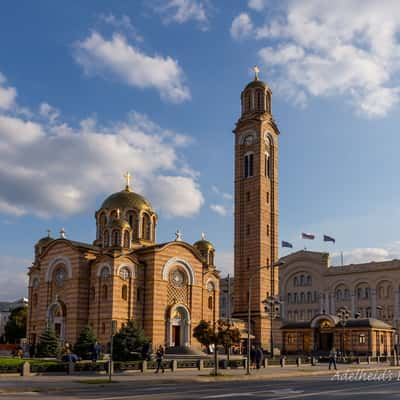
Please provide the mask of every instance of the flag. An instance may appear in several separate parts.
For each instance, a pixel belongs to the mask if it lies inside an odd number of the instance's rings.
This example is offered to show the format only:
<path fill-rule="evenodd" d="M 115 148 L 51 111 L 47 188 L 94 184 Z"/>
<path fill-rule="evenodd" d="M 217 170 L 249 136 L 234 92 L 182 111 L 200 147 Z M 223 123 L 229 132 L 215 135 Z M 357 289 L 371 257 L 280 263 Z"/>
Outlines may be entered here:
<path fill-rule="evenodd" d="M 306 233 L 303 232 L 301 236 L 302 239 L 314 240 L 315 239 L 315 235 L 314 234 L 310 234 Z"/>
<path fill-rule="evenodd" d="M 323 238 L 324 242 L 331 242 L 335 243 L 335 239 L 334 238 L 327 235 L 323 235 Z"/>
<path fill-rule="evenodd" d="M 293 248 L 293 246 L 290 242 L 284 241 L 281 242 L 281 247 L 292 248 Z"/>

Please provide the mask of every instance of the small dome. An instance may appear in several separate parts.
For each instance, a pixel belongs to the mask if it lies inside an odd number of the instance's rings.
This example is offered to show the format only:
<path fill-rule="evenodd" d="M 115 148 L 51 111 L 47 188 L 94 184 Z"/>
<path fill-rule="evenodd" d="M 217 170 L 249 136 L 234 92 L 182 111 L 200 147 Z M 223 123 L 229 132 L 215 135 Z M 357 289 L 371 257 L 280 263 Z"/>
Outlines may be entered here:
<path fill-rule="evenodd" d="M 130 230 L 131 228 L 130 224 L 126 221 L 122 219 L 114 219 L 107 224 L 107 228 L 112 229 L 126 229 Z"/>
<path fill-rule="evenodd" d="M 37 242 L 36 246 L 37 245 L 42 246 L 46 246 L 48 244 L 52 241 L 55 240 L 49 236 L 47 236 L 42 238 Z"/>
<path fill-rule="evenodd" d="M 125 189 L 119 192 L 113 194 L 106 198 L 102 204 L 101 208 L 114 209 L 127 209 L 131 208 L 135 209 L 140 210 L 152 211 L 152 207 L 150 203 L 142 196 L 134 192 Z"/>
<path fill-rule="evenodd" d="M 251 88 L 255 88 L 259 87 L 263 89 L 269 89 L 269 86 L 263 81 L 256 79 L 247 84 L 247 85 L 244 90 Z"/>
<path fill-rule="evenodd" d="M 211 242 L 208 241 L 203 238 L 202 239 L 194 243 L 193 246 L 197 248 L 198 250 L 203 251 L 215 250 L 214 247 Z"/>

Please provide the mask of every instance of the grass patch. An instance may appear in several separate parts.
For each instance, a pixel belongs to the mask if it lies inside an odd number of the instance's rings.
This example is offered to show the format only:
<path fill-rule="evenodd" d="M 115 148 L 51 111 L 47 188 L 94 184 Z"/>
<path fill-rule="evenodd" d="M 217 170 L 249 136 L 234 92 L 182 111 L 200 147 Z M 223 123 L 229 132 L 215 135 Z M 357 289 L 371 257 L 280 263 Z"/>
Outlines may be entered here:
<path fill-rule="evenodd" d="M 98 384 L 100 385 L 112 383 L 116 383 L 118 382 L 113 380 L 110 382 L 108 378 L 93 378 L 91 379 L 82 379 L 78 381 L 78 383 L 87 384 Z"/>

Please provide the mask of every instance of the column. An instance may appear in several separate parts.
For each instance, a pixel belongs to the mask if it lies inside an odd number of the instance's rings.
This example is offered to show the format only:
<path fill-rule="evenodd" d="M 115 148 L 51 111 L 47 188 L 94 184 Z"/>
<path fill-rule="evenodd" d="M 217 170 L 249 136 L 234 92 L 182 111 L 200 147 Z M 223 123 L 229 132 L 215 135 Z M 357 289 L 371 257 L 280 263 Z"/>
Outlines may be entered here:
<path fill-rule="evenodd" d="M 397 288 L 395 291 L 395 296 L 394 313 L 394 320 L 396 321 L 400 319 L 399 316 L 399 310 L 400 292 L 399 294 L 400 289 Z"/>
<path fill-rule="evenodd" d="M 372 318 L 376 318 L 377 317 L 376 308 L 377 304 L 376 303 L 376 291 L 375 289 L 371 289 L 371 303 L 370 301 L 371 307 L 371 314 Z"/>
<path fill-rule="evenodd" d="M 353 291 L 351 294 L 351 318 L 354 318 L 356 311 L 355 297 L 355 293 Z"/>

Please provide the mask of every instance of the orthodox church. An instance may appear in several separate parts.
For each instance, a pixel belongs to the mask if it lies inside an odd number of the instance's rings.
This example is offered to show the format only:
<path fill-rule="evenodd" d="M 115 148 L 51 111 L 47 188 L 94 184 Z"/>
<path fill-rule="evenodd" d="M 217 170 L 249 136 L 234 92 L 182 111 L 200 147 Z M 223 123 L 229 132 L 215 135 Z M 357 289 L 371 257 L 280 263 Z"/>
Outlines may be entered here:
<path fill-rule="evenodd" d="M 203 237 L 192 245 L 183 241 L 178 231 L 174 241 L 156 244 L 157 215 L 148 200 L 131 190 L 130 174 L 126 174 L 126 188 L 107 197 L 95 215 L 96 225 L 96 240 L 91 244 L 68 240 L 63 229 L 59 238 L 44 237 L 35 244 L 35 259 L 29 270 L 29 294 L 28 337 L 32 344 L 36 342 L 48 323 L 53 327 L 60 340 L 74 343 L 84 327 L 89 323 L 100 343 L 107 345 L 113 329 L 119 329 L 130 320 L 135 320 L 142 327 L 154 346 L 161 345 L 169 347 L 189 346 L 199 348 L 199 344 L 192 334 L 194 328 L 202 319 L 212 322 L 219 318 L 219 274 L 214 264 L 214 246 Z"/>

